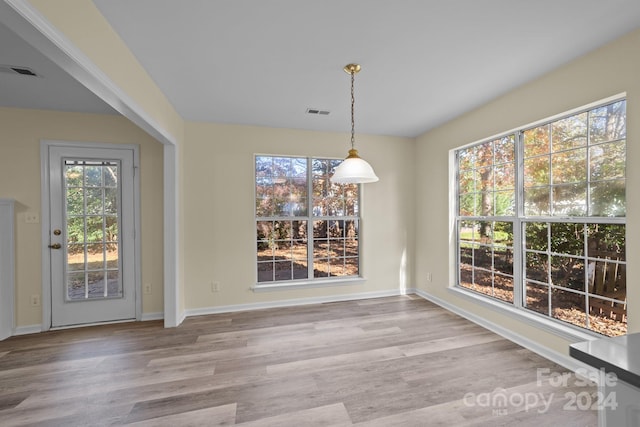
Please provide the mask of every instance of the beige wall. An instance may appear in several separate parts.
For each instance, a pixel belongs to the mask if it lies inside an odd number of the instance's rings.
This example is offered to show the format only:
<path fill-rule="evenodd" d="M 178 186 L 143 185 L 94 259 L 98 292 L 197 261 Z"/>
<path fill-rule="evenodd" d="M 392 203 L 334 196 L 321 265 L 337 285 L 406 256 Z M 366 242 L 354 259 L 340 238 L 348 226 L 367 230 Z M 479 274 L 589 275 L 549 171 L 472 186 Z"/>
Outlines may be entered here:
<path fill-rule="evenodd" d="M 311 156 L 344 157 L 349 147 L 349 136 L 345 134 L 200 123 L 186 123 L 184 158 L 185 248 L 185 296 L 187 309 L 214 307 L 291 299 L 392 290 L 405 285 L 411 287 L 414 210 L 413 166 L 414 144 L 413 139 L 358 135 L 356 144 L 362 156 L 373 165 L 380 179 L 379 183 L 365 184 L 362 193 L 362 268 L 367 280 L 364 285 L 356 285 L 255 293 L 249 289 L 255 282 L 254 157 L 255 153 Z M 213 280 L 221 283 L 220 293 L 212 293 L 210 284 Z"/>
<path fill-rule="evenodd" d="M 163 312 L 163 270 L 162 249 L 163 242 L 162 205 L 163 154 L 161 145 L 123 117 L 114 115 L 99 115 L 16 109 L 0 108 L 0 197 L 16 199 L 16 325 L 20 327 L 41 324 L 41 307 L 32 307 L 29 300 L 32 295 L 40 295 L 42 286 L 41 261 L 41 224 L 27 224 L 24 220 L 25 212 L 42 213 L 41 199 L 40 144 L 41 139 L 72 141 L 137 144 L 140 148 L 142 247 L 142 283 L 152 283 L 152 295 L 143 295 L 143 313 Z"/>
<path fill-rule="evenodd" d="M 417 217 L 416 285 L 446 301 L 508 328 L 558 352 L 567 353 L 567 341 L 484 309 L 447 291 L 455 279 L 450 273 L 449 249 L 452 245 L 449 208 L 449 187 L 445 184 L 449 178 L 448 160 L 450 150 L 620 93 L 627 92 L 627 179 L 627 235 L 629 332 L 640 332 L 640 288 L 633 279 L 640 273 L 640 148 L 640 58 L 638 51 L 640 45 L 640 34 L 639 30 L 570 63 L 481 107 L 419 137 L 417 141 Z M 430 271 L 433 275 L 433 282 L 428 282 L 425 277 Z"/>

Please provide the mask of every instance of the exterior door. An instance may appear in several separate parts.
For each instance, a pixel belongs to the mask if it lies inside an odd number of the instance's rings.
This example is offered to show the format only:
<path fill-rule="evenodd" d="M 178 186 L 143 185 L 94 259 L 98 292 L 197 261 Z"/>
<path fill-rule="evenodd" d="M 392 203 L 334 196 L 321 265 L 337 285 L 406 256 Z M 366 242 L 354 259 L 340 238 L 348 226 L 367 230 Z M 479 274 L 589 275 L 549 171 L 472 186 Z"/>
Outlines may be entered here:
<path fill-rule="evenodd" d="M 135 201 L 134 180 L 134 150 L 126 148 L 96 148 L 89 146 L 65 146 L 49 145 L 48 150 L 49 174 L 49 239 L 51 275 L 51 327 L 57 327 L 132 319 L 136 319 L 136 274 L 134 212 Z"/>

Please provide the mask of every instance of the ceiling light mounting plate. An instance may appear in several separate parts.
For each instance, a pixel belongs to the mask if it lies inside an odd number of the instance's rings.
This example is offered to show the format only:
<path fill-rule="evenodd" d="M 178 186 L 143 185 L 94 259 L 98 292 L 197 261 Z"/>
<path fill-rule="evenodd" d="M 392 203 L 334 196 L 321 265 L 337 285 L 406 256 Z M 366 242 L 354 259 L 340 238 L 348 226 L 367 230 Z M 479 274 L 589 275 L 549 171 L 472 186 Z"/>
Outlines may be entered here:
<path fill-rule="evenodd" d="M 344 67 L 344 71 L 348 74 L 356 74 L 361 70 L 361 66 L 358 64 L 350 63 L 352 64 L 348 64 Z"/>

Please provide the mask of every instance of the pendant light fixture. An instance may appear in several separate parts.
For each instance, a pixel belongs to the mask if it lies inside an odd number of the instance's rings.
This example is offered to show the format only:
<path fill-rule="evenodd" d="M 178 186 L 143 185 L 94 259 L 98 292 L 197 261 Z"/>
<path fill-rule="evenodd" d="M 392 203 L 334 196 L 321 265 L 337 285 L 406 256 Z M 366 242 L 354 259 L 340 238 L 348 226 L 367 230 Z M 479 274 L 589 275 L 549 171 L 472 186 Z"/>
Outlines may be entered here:
<path fill-rule="evenodd" d="M 331 179 L 332 182 L 342 184 L 365 183 L 377 182 L 379 179 L 374 172 L 372 167 L 366 161 L 359 157 L 357 150 L 355 148 L 355 131 L 354 108 L 355 103 L 354 90 L 354 77 L 361 69 L 360 64 L 349 64 L 344 67 L 344 71 L 351 75 L 351 147 L 347 158 L 335 169 L 334 174 Z"/>

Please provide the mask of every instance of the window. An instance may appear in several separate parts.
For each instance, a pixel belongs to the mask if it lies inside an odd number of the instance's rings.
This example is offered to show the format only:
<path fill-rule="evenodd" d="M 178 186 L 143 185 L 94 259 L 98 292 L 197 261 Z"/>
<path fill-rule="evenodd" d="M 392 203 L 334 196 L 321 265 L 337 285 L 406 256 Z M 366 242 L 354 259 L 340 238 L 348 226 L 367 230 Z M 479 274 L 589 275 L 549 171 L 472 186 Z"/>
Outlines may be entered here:
<path fill-rule="evenodd" d="M 359 186 L 355 184 L 334 184 L 330 180 L 334 170 L 343 160 L 257 155 L 255 159 L 257 267 L 257 283 L 303 281 L 341 277 L 359 277 L 359 261 Z"/>
<path fill-rule="evenodd" d="M 515 196 L 515 135 L 510 135 L 458 151 L 459 222 L 458 226 L 460 265 L 459 281 L 460 285 L 505 301 L 513 301 L 514 278 L 513 273 L 513 235 Z"/>
<path fill-rule="evenodd" d="M 620 100 L 456 151 L 457 171 L 457 210 L 458 274 L 457 285 L 541 315 L 610 336 L 626 334 L 625 181 L 626 101 Z"/>

